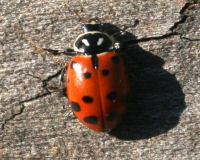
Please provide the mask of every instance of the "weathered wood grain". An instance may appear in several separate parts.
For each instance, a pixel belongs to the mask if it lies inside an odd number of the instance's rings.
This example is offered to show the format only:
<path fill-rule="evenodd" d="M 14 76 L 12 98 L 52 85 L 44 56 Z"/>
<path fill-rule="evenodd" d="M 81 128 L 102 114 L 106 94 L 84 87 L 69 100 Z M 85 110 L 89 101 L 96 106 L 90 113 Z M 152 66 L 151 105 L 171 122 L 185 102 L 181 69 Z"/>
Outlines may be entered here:
<path fill-rule="evenodd" d="M 82 0 L 83 11 L 79 0 L 69 1 L 42 0 L 28 1 L 21 0 L 19 1 L 0 1 L 0 159 L 27 159 L 31 158 L 46 159 L 112 159 L 186 159 L 199 159 L 200 142 L 199 138 L 200 122 L 200 60 L 199 56 L 200 50 L 200 1 L 174 0 L 122 1 L 105 0 Z M 81 16 L 102 18 L 109 17 L 105 22 L 110 26 L 119 29 L 127 28 L 127 33 L 124 37 L 120 37 L 121 42 L 133 38 L 123 52 L 131 83 L 133 95 L 129 111 L 120 125 L 110 133 L 96 133 L 83 126 L 73 115 L 68 105 L 68 101 L 62 94 L 62 89 L 58 88 L 58 75 L 62 66 L 54 63 L 48 56 L 38 54 L 19 36 L 18 31 L 14 28 L 14 24 L 18 24 L 23 30 L 27 38 L 42 47 L 54 49 L 63 49 L 71 46 L 76 36 L 82 32 L 80 22 L 71 9 L 77 9 Z M 70 57 L 58 56 L 67 61 Z"/>

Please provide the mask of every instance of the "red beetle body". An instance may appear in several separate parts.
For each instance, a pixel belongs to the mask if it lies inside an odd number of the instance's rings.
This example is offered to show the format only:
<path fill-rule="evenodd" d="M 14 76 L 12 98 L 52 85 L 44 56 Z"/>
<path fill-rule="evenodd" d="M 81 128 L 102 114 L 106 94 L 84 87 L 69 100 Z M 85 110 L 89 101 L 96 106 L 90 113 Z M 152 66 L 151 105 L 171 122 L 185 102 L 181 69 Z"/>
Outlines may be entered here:
<path fill-rule="evenodd" d="M 79 36 L 75 42 L 74 46 L 74 50 L 78 52 L 79 55 L 73 57 L 69 63 L 67 70 L 67 81 L 66 88 L 69 102 L 75 115 L 83 124 L 92 129 L 96 131 L 104 131 L 109 130 L 116 126 L 120 120 L 127 108 L 125 101 L 127 96 L 129 92 L 129 86 L 127 77 L 125 73 L 125 69 L 123 61 L 121 57 L 114 51 L 113 46 L 113 40 L 106 34 L 97 30 L 98 24 L 88 24 L 84 26 L 86 31 L 87 32 Z"/>

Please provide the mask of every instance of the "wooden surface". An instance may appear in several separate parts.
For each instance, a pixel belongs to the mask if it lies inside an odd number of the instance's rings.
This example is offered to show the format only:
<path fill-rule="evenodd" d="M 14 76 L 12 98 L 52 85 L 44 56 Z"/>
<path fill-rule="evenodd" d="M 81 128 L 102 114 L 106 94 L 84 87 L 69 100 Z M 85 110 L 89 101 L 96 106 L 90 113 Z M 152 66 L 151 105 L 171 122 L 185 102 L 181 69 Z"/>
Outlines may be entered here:
<path fill-rule="evenodd" d="M 192 159 L 197 160 L 200 156 L 200 142 L 199 138 L 200 126 L 200 60 L 199 56 L 200 50 L 200 3 L 196 0 L 191 1 L 183 0 L 155 0 L 143 1 L 139 0 L 131 1 L 94 0 L 80 1 L 43 0 L 27 1 L 0 1 L 0 159 L 27 159 L 31 158 L 46 159 L 102 159 L 114 160 L 129 159 Z M 14 28 L 14 24 L 19 25 L 23 30 L 26 37 L 41 47 L 56 49 L 63 49 L 71 46 L 75 38 L 82 32 L 80 23 L 77 17 L 73 12 L 73 8 L 77 10 L 81 16 L 105 18 L 104 22 L 110 27 L 119 30 L 127 27 L 125 36 L 120 37 L 120 42 L 133 39 L 123 50 L 127 71 L 130 76 L 132 94 L 130 108 L 122 122 L 118 127 L 109 133 L 96 133 L 85 127 L 75 118 L 70 109 L 66 97 L 62 95 L 62 88 L 58 88 L 58 75 L 62 67 L 52 61 L 50 57 L 39 54 L 19 36 L 19 32 Z M 57 56 L 66 62 L 70 57 Z"/>

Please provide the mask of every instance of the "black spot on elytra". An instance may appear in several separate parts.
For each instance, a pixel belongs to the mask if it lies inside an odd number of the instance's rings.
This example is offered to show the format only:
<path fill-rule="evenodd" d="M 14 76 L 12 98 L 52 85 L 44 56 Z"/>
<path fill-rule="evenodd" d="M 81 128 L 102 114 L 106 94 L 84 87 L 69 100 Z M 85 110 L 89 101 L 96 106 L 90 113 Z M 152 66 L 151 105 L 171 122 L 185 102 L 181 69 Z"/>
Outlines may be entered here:
<path fill-rule="evenodd" d="M 70 103 L 73 111 L 79 112 L 80 111 L 80 107 L 78 103 L 74 102 L 72 102 Z"/>
<path fill-rule="evenodd" d="M 116 112 L 112 112 L 108 113 L 108 115 L 106 116 L 106 120 L 111 121 L 112 121 L 116 120 L 120 118 L 120 113 Z"/>
<path fill-rule="evenodd" d="M 91 78 L 91 73 L 87 72 L 85 74 L 84 72 L 84 77 L 87 79 Z"/>
<path fill-rule="evenodd" d="M 105 76 L 109 75 L 109 70 L 105 69 L 103 69 L 102 72 L 103 75 Z"/>
<path fill-rule="evenodd" d="M 71 69 L 74 69 L 74 65 L 77 64 L 78 64 L 78 62 L 72 61 L 71 64 Z"/>
<path fill-rule="evenodd" d="M 86 103 L 92 103 L 93 102 L 93 98 L 89 96 L 86 96 L 82 97 L 82 100 Z"/>
<path fill-rule="evenodd" d="M 120 60 L 119 57 L 120 56 L 113 56 L 112 58 L 112 62 L 116 64 L 118 64 Z"/>
<path fill-rule="evenodd" d="M 106 98 L 109 100 L 113 100 L 116 99 L 117 95 L 117 92 L 114 91 L 110 92 L 109 95 L 108 93 Z"/>
<path fill-rule="evenodd" d="M 87 116 L 89 117 L 85 117 L 84 120 L 86 122 L 92 124 L 97 124 L 98 120 L 99 119 L 95 116 Z"/>

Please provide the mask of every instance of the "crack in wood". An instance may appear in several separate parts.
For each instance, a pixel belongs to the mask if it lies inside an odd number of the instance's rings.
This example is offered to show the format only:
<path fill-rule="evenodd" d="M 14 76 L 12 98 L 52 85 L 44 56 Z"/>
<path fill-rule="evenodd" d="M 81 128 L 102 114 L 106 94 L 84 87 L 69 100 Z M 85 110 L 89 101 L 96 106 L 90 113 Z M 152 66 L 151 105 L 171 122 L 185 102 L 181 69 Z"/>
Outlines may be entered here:
<path fill-rule="evenodd" d="M 2 125 L 1 126 L 1 130 L 4 130 L 6 123 L 11 120 L 15 118 L 16 116 L 21 114 L 21 112 L 22 114 L 25 107 L 22 103 L 20 109 L 17 113 L 12 114 L 11 116 L 4 120 Z"/>
<path fill-rule="evenodd" d="M 165 34 L 160 36 L 151 37 L 147 37 L 138 39 L 128 40 L 124 42 L 126 46 L 127 45 L 135 44 L 137 43 L 150 41 L 155 40 L 159 40 L 168 38 L 174 36 L 178 35 L 182 38 L 180 39 L 184 39 L 192 41 L 199 41 L 199 39 L 191 39 L 184 37 L 182 37 L 182 34 L 174 31 L 179 25 L 184 23 L 187 19 L 190 16 L 188 16 L 184 14 L 187 9 L 192 5 L 196 4 L 197 2 L 198 1 L 194 1 L 192 4 L 191 2 L 185 3 L 185 4 L 182 8 L 179 13 L 180 13 L 182 17 L 179 21 L 174 23 L 174 24 L 169 30 L 170 33 Z"/>
<path fill-rule="evenodd" d="M 168 38 L 174 36 L 179 35 L 179 33 L 175 32 L 170 32 L 172 33 L 168 33 L 164 35 L 152 37 L 148 37 L 144 38 L 136 39 L 125 41 L 124 44 L 127 45 L 136 44 L 137 43 L 150 41 L 155 40 L 159 40 Z"/>
<path fill-rule="evenodd" d="M 47 87 L 47 82 L 56 77 L 60 74 L 61 74 L 61 70 L 58 71 L 54 74 L 51 75 L 44 79 L 41 79 L 41 78 L 34 75 L 28 73 L 27 75 L 28 75 L 34 78 L 38 79 L 43 83 L 42 87 L 46 90 L 46 93 L 40 94 L 26 100 L 21 101 L 17 104 L 21 105 L 21 107 L 19 111 L 18 112 L 11 115 L 2 122 L 4 123 L 2 123 L 0 128 L 2 129 L 0 130 L 4 130 L 5 128 L 6 123 L 11 120 L 15 118 L 18 115 L 22 114 L 24 110 L 25 106 L 24 107 L 24 103 L 39 99 L 40 98 L 42 98 L 51 94 L 53 93 L 49 91 Z"/>
<path fill-rule="evenodd" d="M 173 31 L 179 26 L 179 25 L 185 23 L 183 22 L 187 22 L 186 21 L 189 16 L 187 15 L 185 15 L 185 11 L 192 5 L 197 3 L 195 0 L 193 3 L 187 2 L 189 3 L 185 3 L 185 4 L 182 8 L 179 13 L 180 13 L 181 17 L 181 19 L 179 21 L 175 22 L 173 26 L 168 30 Z"/>
<path fill-rule="evenodd" d="M 47 91 L 49 92 L 39 95 L 38 95 L 29 99 L 25 100 L 19 102 L 18 104 L 22 106 L 21 107 L 20 110 L 16 113 L 12 114 L 9 118 L 5 119 L 1 125 L 1 130 L 4 130 L 5 128 L 6 123 L 11 120 L 15 118 L 17 116 L 23 113 L 23 112 L 25 108 L 24 103 L 32 101 L 37 99 L 42 98 L 51 94 L 51 92 Z"/>
<path fill-rule="evenodd" d="M 180 38 L 185 40 L 192 41 L 190 42 L 195 41 L 193 42 L 197 41 L 200 41 L 200 39 L 197 38 L 195 39 L 188 38 L 181 35 L 180 34 Z"/>

